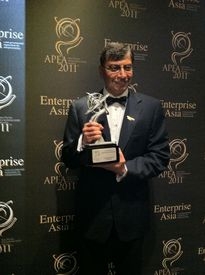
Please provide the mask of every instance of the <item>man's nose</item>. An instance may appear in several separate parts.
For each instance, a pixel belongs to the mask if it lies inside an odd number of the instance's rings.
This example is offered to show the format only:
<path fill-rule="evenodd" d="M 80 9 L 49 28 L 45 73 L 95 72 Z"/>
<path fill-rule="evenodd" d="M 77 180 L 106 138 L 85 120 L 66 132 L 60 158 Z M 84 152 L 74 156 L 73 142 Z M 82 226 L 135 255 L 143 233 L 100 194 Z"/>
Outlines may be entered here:
<path fill-rule="evenodd" d="M 119 71 L 119 75 L 122 77 L 127 77 L 127 73 L 125 69 L 123 68 L 125 67 L 121 67 Z"/>

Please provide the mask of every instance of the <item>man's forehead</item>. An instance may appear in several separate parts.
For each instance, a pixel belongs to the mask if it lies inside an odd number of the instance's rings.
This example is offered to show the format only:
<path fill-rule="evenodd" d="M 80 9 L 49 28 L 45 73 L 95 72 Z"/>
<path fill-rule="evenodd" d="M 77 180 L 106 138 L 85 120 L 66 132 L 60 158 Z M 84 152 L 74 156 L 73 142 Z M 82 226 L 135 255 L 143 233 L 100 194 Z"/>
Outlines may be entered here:
<path fill-rule="evenodd" d="M 111 64 L 112 63 L 113 64 L 117 64 L 126 63 L 131 64 L 132 62 L 132 61 L 131 57 L 124 57 L 124 58 L 117 60 L 110 59 L 105 62 Z"/>

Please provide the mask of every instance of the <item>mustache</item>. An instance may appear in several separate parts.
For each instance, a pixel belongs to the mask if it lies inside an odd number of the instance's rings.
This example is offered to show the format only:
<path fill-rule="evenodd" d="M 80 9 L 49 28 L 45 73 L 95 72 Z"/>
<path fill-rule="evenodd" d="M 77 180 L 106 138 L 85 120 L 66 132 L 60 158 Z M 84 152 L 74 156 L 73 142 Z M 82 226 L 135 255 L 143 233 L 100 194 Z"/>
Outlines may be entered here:
<path fill-rule="evenodd" d="M 130 78 L 118 78 L 114 79 L 114 82 L 117 83 L 121 83 L 125 84 L 130 82 Z"/>

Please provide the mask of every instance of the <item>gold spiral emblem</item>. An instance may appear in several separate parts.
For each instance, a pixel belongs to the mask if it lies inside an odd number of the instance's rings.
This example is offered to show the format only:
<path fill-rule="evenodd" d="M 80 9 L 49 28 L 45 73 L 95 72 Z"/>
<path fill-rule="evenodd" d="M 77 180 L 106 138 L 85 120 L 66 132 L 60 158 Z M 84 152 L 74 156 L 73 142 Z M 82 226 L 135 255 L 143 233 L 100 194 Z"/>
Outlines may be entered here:
<path fill-rule="evenodd" d="M 55 165 L 54 169 L 57 175 L 58 174 L 59 176 L 63 176 L 62 175 L 61 167 L 64 167 L 64 163 L 60 161 L 62 160 L 61 159 L 62 151 L 63 141 L 58 142 L 56 139 L 54 142 L 55 147 L 56 145 L 55 150 L 55 156 L 58 161 Z"/>
<path fill-rule="evenodd" d="M 132 84 L 129 84 L 128 88 L 131 90 L 136 93 L 137 92 L 138 84 L 136 83 Z"/>
<path fill-rule="evenodd" d="M 170 161 L 168 167 L 171 170 L 173 170 L 172 165 L 173 164 L 176 169 L 182 162 L 184 162 L 188 155 L 185 143 L 186 139 L 180 140 L 182 139 L 174 139 L 174 140 L 170 142 L 169 147 L 170 145 L 170 150 L 171 154 Z"/>
<path fill-rule="evenodd" d="M 172 62 L 176 65 L 177 65 L 177 58 L 181 64 L 183 59 L 187 58 L 192 53 L 193 49 L 192 47 L 191 49 L 191 41 L 189 37 L 191 35 L 190 31 L 189 33 L 181 32 L 177 32 L 175 35 L 173 31 L 172 32 L 173 37 L 172 40 L 172 45 L 174 50 L 175 50 L 171 55 Z"/>
<path fill-rule="evenodd" d="M 65 253 L 58 256 L 54 255 L 53 254 L 53 258 L 55 259 L 54 265 L 54 268 L 57 273 L 57 275 L 74 275 L 77 273 L 78 269 L 76 257 L 74 256 L 75 252 L 74 252 L 70 254 L 69 253 Z"/>
<path fill-rule="evenodd" d="M 56 147 L 55 150 L 55 155 L 58 161 L 59 160 L 60 161 L 61 160 L 61 156 L 62 152 L 63 141 L 61 141 L 58 143 L 56 139 L 54 142 L 54 143 Z"/>
<path fill-rule="evenodd" d="M 11 201 L 5 202 L 0 202 L 0 236 L 2 236 L 2 233 L 13 226 L 17 219 L 14 217 L 12 208 L 8 205 L 13 204 L 13 201 L 9 200 Z"/>
<path fill-rule="evenodd" d="M 78 24 L 80 20 L 79 18 L 74 20 L 70 18 L 65 18 L 61 19 L 58 21 L 57 17 L 55 17 L 56 25 L 56 34 L 57 36 L 60 40 L 56 42 L 55 47 L 55 48 L 59 55 L 63 55 L 63 49 L 65 48 L 67 55 L 71 49 L 76 47 L 80 44 L 83 39 L 81 35 L 80 37 L 80 29 L 78 25 Z"/>
<path fill-rule="evenodd" d="M 168 241 L 167 242 L 163 241 L 164 246 L 163 249 L 163 253 L 165 257 L 162 262 L 162 266 L 171 274 L 170 269 L 173 263 L 179 259 L 183 253 L 183 252 L 181 249 L 181 245 L 179 241 L 182 239 L 180 238 L 178 239 L 172 239 Z"/>
<path fill-rule="evenodd" d="M 9 81 L 10 80 L 12 79 L 12 76 L 10 76 L 4 77 L 0 76 L 0 110 L 7 106 L 11 104 L 16 97 L 16 96 L 12 94 L 12 87 Z"/>

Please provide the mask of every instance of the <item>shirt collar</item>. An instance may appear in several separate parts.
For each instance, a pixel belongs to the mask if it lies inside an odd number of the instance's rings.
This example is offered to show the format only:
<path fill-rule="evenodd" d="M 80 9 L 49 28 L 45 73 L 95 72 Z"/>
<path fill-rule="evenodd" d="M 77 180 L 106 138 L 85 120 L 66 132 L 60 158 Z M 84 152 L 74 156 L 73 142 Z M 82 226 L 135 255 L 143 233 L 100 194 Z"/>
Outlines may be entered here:
<path fill-rule="evenodd" d="M 105 95 L 109 94 L 109 96 L 114 97 L 116 96 L 114 96 L 107 91 L 105 87 L 104 87 L 103 91 L 103 95 Z M 127 89 L 120 95 L 116 97 L 120 97 L 125 96 L 127 97 L 128 95 L 128 89 Z"/>

